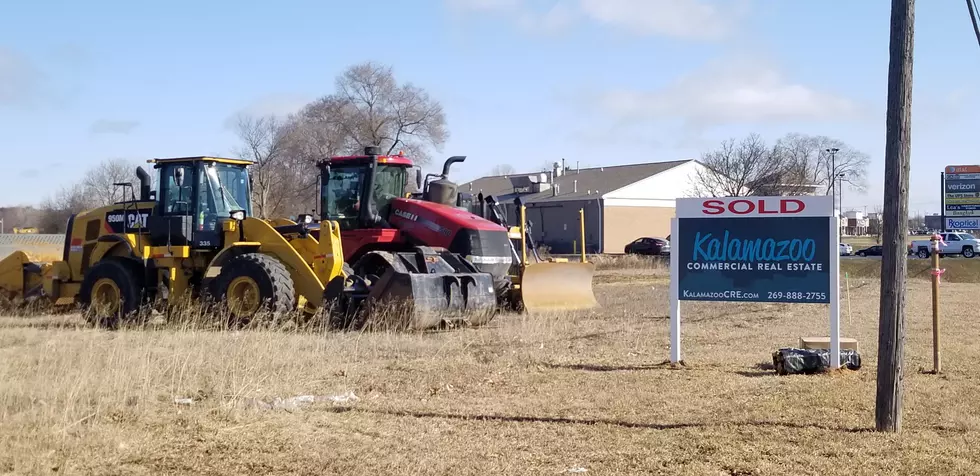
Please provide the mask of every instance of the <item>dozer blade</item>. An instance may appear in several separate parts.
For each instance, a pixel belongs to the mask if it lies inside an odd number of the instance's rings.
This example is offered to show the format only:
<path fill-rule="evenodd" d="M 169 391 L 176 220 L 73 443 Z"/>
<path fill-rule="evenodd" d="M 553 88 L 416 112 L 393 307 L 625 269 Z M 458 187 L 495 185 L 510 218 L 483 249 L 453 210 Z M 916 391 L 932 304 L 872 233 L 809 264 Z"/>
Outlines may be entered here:
<path fill-rule="evenodd" d="M 592 284 L 595 267 L 593 263 L 565 262 L 542 262 L 527 265 L 524 269 L 520 285 L 520 295 L 524 309 L 530 312 L 539 311 L 573 310 L 590 309 L 599 306 L 593 292 Z"/>

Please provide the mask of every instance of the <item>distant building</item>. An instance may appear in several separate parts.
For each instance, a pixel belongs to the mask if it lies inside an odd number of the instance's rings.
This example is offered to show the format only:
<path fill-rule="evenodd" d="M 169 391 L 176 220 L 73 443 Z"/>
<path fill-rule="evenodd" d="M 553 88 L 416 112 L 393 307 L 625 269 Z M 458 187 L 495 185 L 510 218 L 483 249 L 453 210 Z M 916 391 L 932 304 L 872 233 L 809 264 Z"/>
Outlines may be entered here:
<path fill-rule="evenodd" d="M 567 169 L 556 163 L 552 171 L 483 177 L 460 186 L 460 192 L 493 197 L 504 206 L 508 224 L 517 225 L 516 209 L 513 202 L 516 197 L 521 196 L 527 205 L 527 217 L 532 225 L 532 237 L 540 245 L 548 245 L 553 253 L 572 253 L 580 250 L 579 208 L 584 210 L 587 252 L 623 253 L 625 245 L 641 237 L 667 237 L 670 233 L 670 221 L 675 215 L 675 198 L 691 196 L 697 173 L 704 166 L 694 160 L 684 160 L 577 169 Z"/>
<path fill-rule="evenodd" d="M 925 227 L 928 230 L 943 230 L 943 220 L 941 215 L 937 214 L 927 215 L 924 217 Z"/>
<path fill-rule="evenodd" d="M 848 211 L 843 213 L 842 234 L 850 236 L 861 236 L 869 234 L 870 218 L 859 211 Z"/>

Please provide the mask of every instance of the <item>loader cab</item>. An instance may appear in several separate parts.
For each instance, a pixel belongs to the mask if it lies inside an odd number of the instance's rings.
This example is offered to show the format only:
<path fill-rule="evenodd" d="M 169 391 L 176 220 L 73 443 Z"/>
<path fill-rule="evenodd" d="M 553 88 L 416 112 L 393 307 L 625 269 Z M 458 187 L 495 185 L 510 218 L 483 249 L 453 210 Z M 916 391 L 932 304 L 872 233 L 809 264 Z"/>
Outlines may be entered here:
<path fill-rule="evenodd" d="M 232 219 L 232 214 L 239 212 L 245 216 L 251 216 L 250 183 L 247 167 L 252 162 L 243 160 L 206 157 L 179 158 L 150 160 L 157 172 L 158 183 L 154 213 L 148 222 L 151 242 L 156 246 L 170 245 L 189 246 L 196 248 L 220 248 L 223 234 L 222 222 Z"/>
<path fill-rule="evenodd" d="M 320 171 L 320 220 L 338 221 L 342 230 L 389 228 L 388 221 L 393 200 L 406 196 L 406 186 L 413 169 L 418 171 L 416 175 L 417 179 L 421 178 L 420 169 L 415 168 L 411 160 L 401 154 L 389 156 L 378 155 L 376 148 L 368 147 L 365 155 L 353 156 L 335 157 L 322 161 L 318 164 Z"/>

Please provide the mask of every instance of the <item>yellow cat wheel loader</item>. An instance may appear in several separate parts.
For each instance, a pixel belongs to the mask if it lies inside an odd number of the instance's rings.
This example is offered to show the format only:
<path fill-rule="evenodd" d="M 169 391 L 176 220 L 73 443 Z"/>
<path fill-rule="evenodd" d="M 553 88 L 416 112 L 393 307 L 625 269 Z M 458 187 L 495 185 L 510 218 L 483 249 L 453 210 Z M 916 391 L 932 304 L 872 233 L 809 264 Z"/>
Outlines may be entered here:
<path fill-rule="evenodd" d="M 157 172 L 158 190 L 151 190 L 150 174 L 138 167 L 139 199 L 131 183 L 115 184 L 129 192 L 130 200 L 79 213 L 69 219 L 61 260 L 35 263 L 21 250 L 0 261 L 0 294 L 17 303 L 46 298 L 56 306 L 80 306 L 91 321 L 112 328 L 151 307 L 165 311 L 180 303 L 203 301 L 240 324 L 262 313 L 285 313 L 298 310 L 309 316 L 324 317 L 336 328 L 359 328 L 384 313 L 393 325 L 407 329 L 427 329 L 447 323 L 485 324 L 496 311 L 492 277 L 443 249 L 424 248 L 396 255 L 379 251 L 360 258 L 372 260 L 371 275 L 356 275 L 344 262 L 338 221 L 321 221 L 317 239 L 309 232 L 313 216 L 301 215 L 297 221 L 281 220 L 270 222 L 251 216 L 249 161 L 211 157 L 188 157 L 150 160 Z"/>

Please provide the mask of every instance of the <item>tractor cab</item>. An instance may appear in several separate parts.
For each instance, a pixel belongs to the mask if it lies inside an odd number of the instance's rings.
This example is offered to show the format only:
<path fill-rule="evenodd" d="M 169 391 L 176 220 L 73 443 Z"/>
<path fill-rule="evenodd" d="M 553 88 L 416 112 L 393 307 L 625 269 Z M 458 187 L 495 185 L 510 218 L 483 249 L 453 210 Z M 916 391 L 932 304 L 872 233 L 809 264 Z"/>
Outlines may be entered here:
<path fill-rule="evenodd" d="M 441 174 L 428 174 L 423 181 L 422 170 L 401 152 L 388 156 L 380 155 L 377 147 L 370 146 L 365 148 L 364 155 L 333 157 L 319 162 L 320 173 L 320 219 L 338 221 L 343 230 L 390 228 L 388 223 L 393 201 L 399 198 L 409 198 L 458 207 L 462 206 L 458 186 L 447 178 L 452 164 L 464 161 L 466 156 L 452 156 L 445 162 Z M 412 170 L 417 191 L 413 193 L 407 190 L 407 185 Z"/>
<path fill-rule="evenodd" d="M 392 203 L 395 199 L 405 197 L 410 170 L 415 169 L 415 179 L 417 186 L 421 187 L 421 169 L 414 166 L 410 159 L 401 154 L 386 156 L 380 155 L 376 147 L 366 147 L 364 155 L 333 157 L 318 163 L 320 170 L 320 215 L 323 220 L 338 221 L 342 230 L 351 230 L 371 228 L 389 228 L 388 221 Z"/>
<path fill-rule="evenodd" d="M 145 220 L 154 245 L 186 245 L 196 248 L 221 248 L 222 222 L 234 219 L 240 220 L 252 215 L 250 193 L 250 180 L 247 169 L 252 162 L 246 160 L 210 157 L 186 157 L 149 160 L 157 171 L 158 182 L 154 207 Z M 140 175 L 142 197 L 150 196 L 149 176 L 144 173 Z"/>

